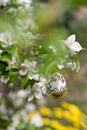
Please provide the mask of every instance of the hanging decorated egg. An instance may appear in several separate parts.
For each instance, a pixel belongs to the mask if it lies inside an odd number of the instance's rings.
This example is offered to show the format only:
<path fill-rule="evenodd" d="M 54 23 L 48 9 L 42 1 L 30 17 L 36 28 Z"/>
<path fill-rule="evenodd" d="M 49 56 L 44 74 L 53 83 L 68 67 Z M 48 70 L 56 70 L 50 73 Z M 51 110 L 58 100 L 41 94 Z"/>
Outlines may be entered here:
<path fill-rule="evenodd" d="M 59 73 L 54 73 L 54 74 L 50 76 L 48 83 L 48 95 L 53 95 L 55 97 L 60 97 L 65 96 L 67 92 L 66 81 L 64 77 Z"/>

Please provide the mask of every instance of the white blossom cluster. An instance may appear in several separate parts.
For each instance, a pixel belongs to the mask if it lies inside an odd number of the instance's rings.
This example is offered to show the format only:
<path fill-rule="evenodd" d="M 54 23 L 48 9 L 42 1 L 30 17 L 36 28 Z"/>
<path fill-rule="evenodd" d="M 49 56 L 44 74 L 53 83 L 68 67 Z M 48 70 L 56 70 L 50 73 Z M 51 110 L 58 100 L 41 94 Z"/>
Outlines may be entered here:
<path fill-rule="evenodd" d="M 29 113 L 36 110 L 36 105 L 32 104 L 34 103 L 29 102 L 25 102 L 25 98 L 26 99 L 28 95 L 28 91 L 26 90 L 20 89 L 22 90 L 18 90 L 17 92 L 10 92 L 8 95 L 8 97 L 11 103 L 12 103 L 11 106 L 12 106 L 13 103 L 14 107 L 15 108 L 16 108 L 16 110 L 9 107 L 10 108 L 7 108 L 4 100 L 1 102 L 1 99 L 3 99 L 2 94 L 1 92 L 0 95 L 0 113 L 2 116 L 3 114 L 2 119 L 9 119 L 8 113 L 10 114 L 10 118 L 11 122 L 7 128 L 5 129 L 8 130 L 16 130 L 20 125 L 20 129 L 21 129 L 25 128 L 28 124 L 29 122 L 31 125 L 35 125 L 37 127 L 41 127 L 43 125 L 41 115 L 38 113 L 34 115 L 36 116 L 33 116 L 33 118 L 29 120 L 28 113 Z M 21 108 L 20 110 L 19 112 L 19 108 Z M 44 98 L 43 100 L 45 100 Z M 40 104 L 41 106 L 41 103 Z"/>
<path fill-rule="evenodd" d="M 71 35 L 65 40 L 60 41 L 70 50 L 71 57 L 72 56 L 78 52 L 80 52 L 82 49 L 82 47 L 79 42 L 75 41 L 76 39 L 76 35 L 74 34 L 72 35 Z M 76 70 L 76 63 L 71 61 L 70 61 L 68 62 L 66 63 L 68 64 L 62 64 L 64 63 L 60 64 L 59 64 L 56 66 L 60 69 L 62 69 L 66 67 L 66 68 L 70 68 L 72 70 Z M 63 62 L 63 61 L 62 60 L 62 62 Z"/>
<path fill-rule="evenodd" d="M 10 33 L 8 32 L 3 32 L 5 33 L 0 33 L 0 42 L 4 43 L 2 44 L 2 48 L 6 48 L 16 43 L 16 41 L 13 42 L 12 39 L 12 37 Z M 0 53 L 1 55 L 2 51 L 0 48 Z"/>
<path fill-rule="evenodd" d="M 12 121 L 11 125 L 8 126 L 7 130 L 16 130 L 20 123 L 21 126 L 21 130 L 22 129 L 26 126 L 25 125 L 28 121 L 27 114 L 26 110 L 22 109 L 24 110 L 19 111 L 12 115 Z"/>
<path fill-rule="evenodd" d="M 66 40 L 62 40 L 63 43 L 69 48 L 72 55 L 76 53 L 76 52 L 80 52 L 82 49 L 82 47 L 79 42 L 75 41 L 76 39 L 76 35 L 74 34 L 72 35 L 70 35 Z"/>
<path fill-rule="evenodd" d="M 39 79 L 39 75 L 38 74 L 37 75 L 38 71 L 36 67 L 37 63 L 38 62 L 34 61 L 31 62 L 26 59 L 25 59 L 23 63 L 21 65 L 21 69 L 19 70 L 19 74 L 23 76 L 27 75 L 28 73 L 28 78 L 31 79 L 38 80 Z"/>
<path fill-rule="evenodd" d="M 22 5 L 23 5 L 27 8 L 29 8 L 31 6 L 32 0 L 16 0 L 17 4 Z M 11 3 L 11 0 L 0 0 L 0 7 L 1 5 L 6 6 L 6 5 Z"/>
<path fill-rule="evenodd" d="M 23 76 L 27 75 L 30 81 L 31 80 L 35 80 L 36 81 L 32 87 L 29 85 L 28 89 L 29 87 L 28 91 L 29 95 L 28 97 L 28 101 L 31 101 L 34 97 L 34 96 L 39 99 L 40 98 L 44 95 L 42 94 L 46 94 L 47 88 L 46 84 L 47 80 L 44 76 L 39 74 L 38 71 L 37 67 L 36 69 L 37 62 L 35 61 L 29 62 L 31 61 L 25 60 L 24 61 L 21 65 L 21 70 L 20 68 L 19 73 L 22 77 Z"/>
<path fill-rule="evenodd" d="M 12 119 L 12 123 L 8 126 L 7 130 L 16 130 L 19 126 L 20 123 L 20 129 L 22 129 L 26 127 L 29 123 L 29 121 L 30 121 L 31 126 L 32 125 L 36 125 L 34 126 L 39 127 L 43 126 L 42 119 L 41 115 L 39 113 L 35 114 L 31 120 L 29 120 L 29 118 L 28 117 L 28 113 L 33 111 L 36 110 L 36 106 L 34 104 L 31 103 L 27 104 L 26 104 L 24 109 L 21 109 L 23 110 L 16 112 L 17 113 L 13 114 Z"/>
<path fill-rule="evenodd" d="M 1 5 L 6 6 L 9 2 L 10 4 L 10 0 L 0 0 L 0 7 Z"/>
<path fill-rule="evenodd" d="M 20 89 L 22 90 L 18 90 L 17 92 L 10 92 L 8 96 L 9 96 L 9 98 L 13 104 L 15 108 L 17 108 L 21 107 L 24 103 L 25 99 L 27 98 L 28 94 L 27 90 Z"/>
<path fill-rule="evenodd" d="M 31 101 L 34 97 L 38 99 L 43 98 L 43 94 L 44 96 L 47 92 L 47 85 L 46 87 L 47 79 L 46 78 L 42 76 L 41 78 L 40 76 L 40 80 L 34 84 L 32 88 L 29 87 L 28 93 L 29 91 L 28 100 L 29 101 Z"/>
<path fill-rule="evenodd" d="M 29 8 L 31 6 L 32 0 L 17 0 L 17 3 L 21 5 L 23 5 L 27 8 Z"/>

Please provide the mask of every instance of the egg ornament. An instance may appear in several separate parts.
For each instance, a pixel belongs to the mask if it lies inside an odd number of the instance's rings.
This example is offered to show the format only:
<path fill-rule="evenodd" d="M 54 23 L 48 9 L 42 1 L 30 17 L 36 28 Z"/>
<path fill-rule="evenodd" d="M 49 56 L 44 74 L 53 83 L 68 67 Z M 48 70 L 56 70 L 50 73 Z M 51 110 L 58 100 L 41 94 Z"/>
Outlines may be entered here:
<path fill-rule="evenodd" d="M 48 81 L 48 89 L 47 93 L 48 91 L 48 97 L 49 95 L 57 98 L 62 97 L 64 97 L 67 93 L 66 81 L 62 74 L 61 74 L 57 72 L 58 73 L 53 73 L 55 74 L 51 75 Z"/>

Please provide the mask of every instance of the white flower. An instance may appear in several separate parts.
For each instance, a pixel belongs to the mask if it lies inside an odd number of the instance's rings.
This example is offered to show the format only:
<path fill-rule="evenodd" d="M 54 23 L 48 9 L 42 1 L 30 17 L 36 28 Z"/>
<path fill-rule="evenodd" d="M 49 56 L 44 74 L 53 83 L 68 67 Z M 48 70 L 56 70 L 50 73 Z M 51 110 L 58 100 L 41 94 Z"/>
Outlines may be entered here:
<path fill-rule="evenodd" d="M 1 77 L 1 82 L 7 84 L 7 83 L 9 80 L 9 78 L 4 76 Z"/>
<path fill-rule="evenodd" d="M 66 64 L 68 65 L 65 67 L 70 68 L 72 69 L 70 70 L 76 70 L 76 63 L 74 62 L 70 62 Z"/>
<path fill-rule="evenodd" d="M 29 89 L 29 92 L 28 101 L 31 101 L 34 97 L 38 99 L 42 98 L 45 93 L 46 95 L 47 90 L 46 83 L 47 82 L 46 78 L 41 76 L 40 79 L 41 80 L 33 85 L 32 89 Z"/>
<path fill-rule="evenodd" d="M 28 95 L 28 92 L 25 90 L 22 89 L 16 92 L 10 92 L 9 95 L 10 100 L 14 103 L 13 104 L 16 108 L 22 106 L 24 102 L 24 101 Z"/>
<path fill-rule="evenodd" d="M 24 126 L 24 125 L 28 120 L 27 113 L 25 109 L 23 109 L 17 112 L 13 115 L 12 116 L 12 121 L 10 125 L 8 126 L 7 130 L 16 130 L 17 129 L 19 125 L 21 123 L 22 126 L 23 128 Z M 22 124 L 21 121 L 22 119 L 23 122 Z M 21 128 L 20 127 L 20 129 L 21 129 Z"/>
<path fill-rule="evenodd" d="M 44 94 L 46 94 L 47 90 L 46 83 L 47 85 L 47 80 L 42 74 L 40 77 L 40 81 L 38 82 L 38 86 L 40 86 L 42 90 L 43 95 Z"/>
<path fill-rule="evenodd" d="M 32 89 L 29 90 L 28 99 L 28 101 L 31 101 L 34 97 L 38 99 L 40 99 L 42 96 L 42 91 L 40 86 L 38 86 L 38 83 L 35 83 L 32 88 Z"/>
<path fill-rule="evenodd" d="M 6 32 L 7 33 L 0 33 L 0 42 L 3 42 L 2 47 L 5 48 L 15 43 L 16 43 L 16 41 L 12 42 L 11 34 Z"/>
<path fill-rule="evenodd" d="M 31 88 L 29 88 L 28 91 L 28 101 L 31 101 L 34 97 L 34 96 L 33 92 Z"/>
<path fill-rule="evenodd" d="M 5 105 L 3 104 L 1 104 L 0 107 L 0 113 L 5 114 L 7 114 L 7 110 Z"/>
<path fill-rule="evenodd" d="M 12 116 L 12 122 L 13 120 L 12 125 L 12 126 L 16 128 L 19 124 L 21 120 L 21 118 L 24 122 L 27 121 L 28 117 L 27 119 L 27 115 L 26 110 L 22 110 L 18 112 Z"/>
<path fill-rule="evenodd" d="M 10 1 L 8 0 L 0 0 L 0 5 L 6 6 Z"/>
<path fill-rule="evenodd" d="M 75 54 L 73 53 L 78 52 L 82 50 L 82 47 L 79 42 L 75 41 L 76 37 L 76 35 L 74 34 L 72 35 L 70 35 L 66 40 L 62 40 L 63 44 L 64 42 L 66 46 L 70 49 L 71 53 L 71 54 Z"/>
<path fill-rule="evenodd" d="M 36 106 L 32 103 L 27 103 L 25 107 L 25 108 L 27 112 L 31 112 L 36 110 Z"/>
<path fill-rule="evenodd" d="M 56 66 L 59 68 L 57 69 L 63 69 L 64 67 L 64 65 L 60 64 Z"/>
<path fill-rule="evenodd" d="M 27 95 L 27 91 L 25 90 L 21 90 L 17 92 L 16 97 L 19 98 L 25 98 Z"/>
<path fill-rule="evenodd" d="M 35 74 L 28 72 L 28 77 L 31 81 L 33 79 L 37 81 L 39 80 L 39 74 Z"/>
<path fill-rule="evenodd" d="M 31 3 L 32 0 L 17 0 L 17 1 L 19 4 L 26 3 L 28 4 Z"/>
<path fill-rule="evenodd" d="M 26 8 L 29 8 L 31 5 L 32 0 L 17 0 L 18 5 L 19 4 L 21 4 L 25 5 Z"/>
<path fill-rule="evenodd" d="M 39 81 L 39 74 L 37 74 L 37 68 L 36 67 L 37 63 L 38 62 L 34 61 L 31 62 L 25 59 L 23 63 L 21 65 L 21 69 L 19 70 L 19 74 L 23 76 L 26 76 L 24 75 L 28 74 L 28 77 L 31 81 L 33 79 L 37 81 L 38 79 Z"/>
<path fill-rule="evenodd" d="M 37 127 L 41 127 L 43 125 L 42 120 L 42 119 L 39 113 L 38 113 L 34 115 L 30 121 L 31 124 L 33 124 Z"/>
<path fill-rule="evenodd" d="M 41 88 L 42 87 L 38 86 L 38 83 L 35 83 L 33 87 L 34 95 L 37 99 L 40 99 L 42 97 L 42 93 Z"/>

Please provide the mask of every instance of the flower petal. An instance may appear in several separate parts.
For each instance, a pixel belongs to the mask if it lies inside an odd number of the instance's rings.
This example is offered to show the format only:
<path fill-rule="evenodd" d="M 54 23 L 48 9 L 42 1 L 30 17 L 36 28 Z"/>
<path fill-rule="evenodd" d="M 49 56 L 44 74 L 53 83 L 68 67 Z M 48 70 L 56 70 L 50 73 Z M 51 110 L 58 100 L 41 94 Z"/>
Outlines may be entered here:
<path fill-rule="evenodd" d="M 28 68 L 30 64 L 30 63 L 26 58 L 24 61 L 25 68 L 26 66 Z"/>
<path fill-rule="evenodd" d="M 64 67 L 64 65 L 60 64 L 56 66 L 59 68 L 57 69 L 63 69 Z"/>
<path fill-rule="evenodd" d="M 34 97 L 35 96 L 31 93 L 29 93 L 28 100 L 29 101 L 31 101 Z"/>
<path fill-rule="evenodd" d="M 71 50 L 74 51 L 78 52 L 82 50 L 82 46 L 77 42 L 74 42 L 71 46 Z"/>
<path fill-rule="evenodd" d="M 34 77 L 34 74 L 30 72 L 28 72 L 28 77 L 31 81 Z"/>
<path fill-rule="evenodd" d="M 34 80 L 38 81 L 39 79 L 39 74 L 34 74 L 33 77 Z"/>
<path fill-rule="evenodd" d="M 6 84 L 9 80 L 9 78 L 4 76 L 1 77 L 1 82 Z"/>
<path fill-rule="evenodd" d="M 39 87 L 43 86 L 45 84 L 43 82 L 39 82 L 37 83 Z"/>
<path fill-rule="evenodd" d="M 74 34 L 72 35 L 71 35 L 67 38 L 66 42 L 69 43 L 74 43 L 76 38 L 76 35 Z"/>
<path fill-rule="evenodd" d="M 23 69 L 19 70 L 19 74 L 23 76 L 25 76 L 27 74 L 27 70 L 21 70 Z"/>
<path fill-rule="evenodd" d="M 38 99 L 40 99 L 42 96 L 42 92 L 41 91 L 38 91 L 34 92 L 35 97 Z"/>
<path fill-rule="evenodd" d="M 42 88 L 42 93 L 45 94 L 47 93 L 47 87 L 44 85 Z"/>

